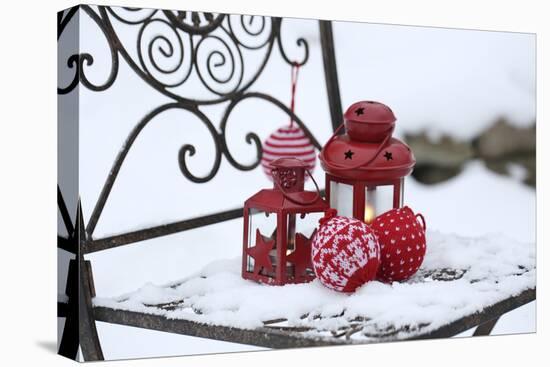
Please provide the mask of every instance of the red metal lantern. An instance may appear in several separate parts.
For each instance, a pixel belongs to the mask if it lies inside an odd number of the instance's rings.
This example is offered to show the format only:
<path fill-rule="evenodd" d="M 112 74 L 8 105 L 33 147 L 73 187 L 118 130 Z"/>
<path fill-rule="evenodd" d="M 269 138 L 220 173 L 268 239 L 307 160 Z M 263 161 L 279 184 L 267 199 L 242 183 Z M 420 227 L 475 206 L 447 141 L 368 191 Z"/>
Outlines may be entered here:
<path fill-rule="evenodd" d="M 396 119 L 391 109 L 382 103 L 371 101 L 361 101 L 350 106 L 344 115 L 344 122 L 322 149 L 320 156 L 321 164 L 326 173 L 326 195 L 331 207 L 338 210 L 339 215 L 351 216 L 369 223 L 378 215 L 393 208 L 401 207 L 403 203 L 404 178 L 411 173 L 416 162 L 411 149 L 405 144 L 392 136 Z M 346 134 L 338 135 L 345 125 Z"/>
<path fill-rule="evenodd" d="M 274 185 L 272 189 L 261 190 L 246 201 L 244 207 L 244 233 L 242 263 L 242 277 L 268 284 L 278 285 L 307 282 L 314 278 L 311 262 L 311 242 L 318 220 L 324 213 L 328 206 L 321 196 L 318 187 L 307 168 L 307 162 L 294 158 L 281 158 L 271 162 L 273 181 Z M 317 192 L 303 190 L 306 171 L 311 178 L 317 188 Z"/>

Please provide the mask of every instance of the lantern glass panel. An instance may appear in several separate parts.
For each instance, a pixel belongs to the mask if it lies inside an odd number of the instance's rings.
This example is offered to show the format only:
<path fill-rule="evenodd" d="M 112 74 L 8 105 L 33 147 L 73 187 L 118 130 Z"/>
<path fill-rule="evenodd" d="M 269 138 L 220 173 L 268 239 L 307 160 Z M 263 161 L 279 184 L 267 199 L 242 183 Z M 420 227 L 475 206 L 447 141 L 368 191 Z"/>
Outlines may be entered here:
<path fill-rule="evenodd" d="M 394 197 L 394 185 L 384 185 L 380 186 L 367 186 L 365 190 L 365 222 L 370 223 L 377 216 L 389 210 L 393 209 Z"/>
<path fill-rule="evenodd" d="M 296 216 L 296 233 L 300 233 L 309 238 L 315 230 L 319 225 L 319 220 L 324 217 L 324 212 L 314 213 L 308 213 L 304 215 L 298 214 Z"/>
<path fill-rule="evenodd" d="M 353 214 L 353 186 L 347 184 L 330 181 L 330 207 L 335 209 L 338 211 L 338 215 L 351 217 Z"/>
<path fill-rule="evenodd" d="M 287 250 L 286 254 L 289 255 L 296 249 L 296 234 L 301 234 L 310 240 L 319 223 L 319 221 L 324 215 L 323 211 L 318 213 L 314 212 L 313 213 L 301 214 L 289 214 L 288 219 L 288 235 Z M 287 274 L 294 276 L 294 268 L 292 263 L 287 262 Z M 310 268 L 307 273 L 313 274 Z"/>
<path fill-rule="evenodd" d="M 319 224 L 319 220 L 324 216 L 324 213 L 311 213 L 303 214 L 300 213 L 296 214 L 288 214 L 287 231 L 288 235 L 287 242 L 287 254 L 291 253 L 295 248 L 295 237 L 296 233 L 300 233 L 305 236 L 309 238 L 313 233 Z"/>
<path fill-rule="evenodd" d="M 265 238 L 276 238 L 277 217 L 276 213 L 270 213 L 252 208 L 249 211 L 248 243 L 247 246 L 248 248 L 256 246 L 256 231 L 258 230 Z M 254 260 L 251 256 L 247 256 L 247 271 L 252 272 L 254 267 Z"/>

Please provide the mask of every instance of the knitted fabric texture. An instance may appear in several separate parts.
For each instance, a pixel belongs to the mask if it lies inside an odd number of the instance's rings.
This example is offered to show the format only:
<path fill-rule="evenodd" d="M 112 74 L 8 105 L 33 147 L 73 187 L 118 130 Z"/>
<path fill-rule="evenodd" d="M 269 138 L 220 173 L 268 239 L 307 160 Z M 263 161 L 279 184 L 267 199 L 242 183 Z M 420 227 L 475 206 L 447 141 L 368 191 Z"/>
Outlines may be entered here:
<path fill-rule="evenodd" d="M 289 157 L 301 159 L 308 165 L 307 169 L 312 173 L 316 163 L 316 156 L 314 147 L 310 140 L 300 128 L 296 126 L 285 126 L 278 129 L 267 138 L 263 145 L 263 153 L 261 163 L 263 169 L 268 178 L 272 179 L 270 163 L 276 159 Z"/>
<path fill-rule="evenodd" d="M 353 292 L 358 287 L 375 278 L 380 262 L 380 251 L 377 239 L 370 227 L 363 222 L 353 218 L 337 216 L 322 223 L 312 241 L 312 261 L 314 272 L 321 283 L 331 289 L 342 292 Z"/>
<path fill-rule="evenodd" d="M 414 213 L 409 207 L 405 207 L 389 211 L 375 218 L 372 224 L 372 227 L 376 234 L 380 245 L 381 257 L 381 265 L 378 270 L 377 279 L 384 282 L 401 281 L 408 279 L 415 274 L 420 267 L 424 258 L 426 251 L 426 243 L 425 230 L 422 223 L 418 221 Z"/>

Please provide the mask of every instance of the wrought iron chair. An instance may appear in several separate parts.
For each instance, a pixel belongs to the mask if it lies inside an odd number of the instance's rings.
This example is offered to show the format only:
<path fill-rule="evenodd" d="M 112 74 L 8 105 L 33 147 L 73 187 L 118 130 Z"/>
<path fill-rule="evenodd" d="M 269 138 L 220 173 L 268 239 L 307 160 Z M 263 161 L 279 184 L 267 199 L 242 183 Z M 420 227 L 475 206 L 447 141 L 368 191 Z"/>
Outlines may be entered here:
<path fill-rule="evenodd" d="M 104 238 L 94 238 L 94 231 L 125 159 L 134 142 L 144 127 L 156 116 L 170 109 L 182 109 L 192 113 L 203 121 L 213 138 L 216 148 L 215 164 L 205 176 L 194 175 L 188 168 L 186 158 L 195 153 L 195 147 L 186 144 L 179 152 L 179 164 L 182 174 L 193 183 L 205 183 L 217 175 L 223 156 L 236 169 L 244 171 L 255 169 L 260 162 L 262 152 L 260 137 L 250 132 L 246 141 L 256 146 L 256 159 L 253 164 L 244 165 L 236 161 L 228 150 L 225 131 L 228 115 L 240 101 L 251 98 L 261 99 L 274 105 L 295 120 L 319 151 L 321 146 L 307 125 L 282 102 L 270 95 L 248 91 L 264 70 L 274 48 L 278 48 L 285 62 L 291 65 L 296 62 L 289 59 L 282 44 L 281 32 L 282 18 L 257 17 L 256 21 L 261 22 L 261 33 L 267 31 L 267 36 L 261 44 L 252 46 L 242 41 L 233 31 L 235 18 L 240 21 L 243 30 L 253 37 L 257 34 L 249 30 L 245 20 L 251 21 L 254 17 L 237 16 L 233 19 L 225 14 L 125 8 L 125 12 L 136 14 L 131 19 L 122 15 L 119 8 L 82 5 L 58 13 L 58 40 L 76 14 L 88 17 L 96 24 L 107 40 L 111 58 L 111 68 L 109 78 L 101 84 L 95 84 L 87 78 L 85 66 L 93 63 L 93 55 L 79 52 L 76 45 L 75 52 L 66 62 L 74 71 L 74 77 L 70 83 L 58 87 L 58 96 L 68 95 L 78 86 L 99 92 L 109 89 L 116 82 L 120 61 L 124 62 L 154 90 L 168 97 L 171 101 L 154 109 L 138 122 L 128 136 L 113 164 L 88 223 L 84 223 L 79 198 L 71 198 L 79 203 L 74 223 L 63 194 L 58 185 L 58 205 L 60 215 L 68 236 L 58 235 L 58 250 L 72 254 L 67 277 L 66 298 L 58 302 L 58 316 L 66 318 L 59 353 L 75 359 L 80 345 L 84 360 L 104 360 L 95 322 L 100 321 L 214 339 L 279 348 L 353 343 L 345 335 L 362 321 L 357 319 L 343 335 L 335 335 L 330 339 L 305 338 L 298 328 L 272 327 L 282 320 L 267 320 L 261 328 L 250 330 L 202 324 L 186 320 L 168 320 L 162 316 L 93 306 L 92 300 L 95 295 L 91 263 L 84 258 L 88 254 L 197 228 L 241 217 L 244 211 L 239 208 L 137 230 Z M 144 29 L 154 22 L 160 22 L 176 35 L 189 35 L 192 53 L 206 37 L 214 37 L 217 31 L 225 32 L 237 49 L 263 48 L 267 51 L 261 65 L 252 77 L 244 83 L 242 78 L 230 92 L 220 92 L 210 86 L 198 70 L 199 59 L 194 54 L 188 70 L 182 73 L 177 85 L 185 84 L 192 72 L 196 72 L 203 85 L 216 95 L 213 99 L 202 100 L 185 97 L 174 92 L 171 84 L 164 83 L 155 77 L 143 61 L 144 57 L 152 58 L 151 49 L 138 55 L 138 60 L 131 56 L 115 30 L 112 22 L 121 22 L 138 28 L 137 38 L 138 46 Z M 475 335 L 487 335 L 500 315 L 535 298 L 535 289 L 529 289 L 517 296 L 493 305 L 480 312 L 459 320 L 433 332 L 413 336 L 417 338 L 448 337 L 478 325 Z M 333 130 L 338 126 L 342 115 L 331 21 L 319 21 L 319 27 L 325 80 Z M 222 119 L 220 132 L 198 106 L 229 102 Z M 310 47 L 305 39 L 299 38 L 296 43 L 303 51 L 303 59 L 298 61 L 299 65 L 307 64 Z M 153 61 L 154 72 L 172 73 L 158 65 Z M 171 54 L 174 48 L 184 46 L 170 43 L 164 53 Z M 205 71 L 214 77 L 212 66 L 208 58 Z M 432 275 L 434 279 L 452 276 L 451 272 Z M 160 33 L 151 42 L 168 39 Z M 177 305 L 165 304 L 156 307 L 168 309 Z"/>

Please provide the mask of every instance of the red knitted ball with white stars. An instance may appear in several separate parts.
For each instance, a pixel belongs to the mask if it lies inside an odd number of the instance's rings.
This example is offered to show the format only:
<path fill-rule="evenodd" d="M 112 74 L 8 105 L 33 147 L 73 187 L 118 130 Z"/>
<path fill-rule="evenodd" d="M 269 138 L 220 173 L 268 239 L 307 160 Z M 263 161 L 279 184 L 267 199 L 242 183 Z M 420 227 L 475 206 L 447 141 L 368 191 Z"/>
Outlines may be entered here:
<path fill-rule="evenodd" d="M 391 210 L 376 217 L 372 223 L 372 227 L 376 234 L 380 245 L 381 257 L 381 264 L 378 270 L 377 279 L 384 282 L 401 281 L 408 279 L 415 274 L 420 267 L 424 258 L 426 251 L 426 246 L 425 225 L 423 217 L 419 214 L 415 214 L 409 207 L 405 207 Z M 422 221 L 417 220 L 421 217 Z"/>
<path fill-rule="evenodd" d="M 380 249 L 376 236 L 369 226 L 363 222 L 353 218 L 337 216 L 323 220 L 312 241 L 312 261 L 314 272 L 321 283 L 331 289 L 342 292 L 353 292 L 358 287 L 375 278 L 380 262 Z"/>
<path fill-rule="evenodd" d="M 300 159 L 306 163 L 308 170 L 312 173 L 316 164 L 316 158 L 315 149 L 311 141 L 298 126 L 283 126 L 271 134 L 265 141 L 263 145 L 263 153 L 261 163 L 264 171 L 270 180 L 272 179 L 270 163 L 275 160 L 281 158 L 287 158 L 291 157 Z M 306 179 L 309 177 L 306 174 Z"/>

